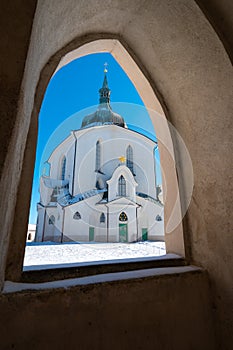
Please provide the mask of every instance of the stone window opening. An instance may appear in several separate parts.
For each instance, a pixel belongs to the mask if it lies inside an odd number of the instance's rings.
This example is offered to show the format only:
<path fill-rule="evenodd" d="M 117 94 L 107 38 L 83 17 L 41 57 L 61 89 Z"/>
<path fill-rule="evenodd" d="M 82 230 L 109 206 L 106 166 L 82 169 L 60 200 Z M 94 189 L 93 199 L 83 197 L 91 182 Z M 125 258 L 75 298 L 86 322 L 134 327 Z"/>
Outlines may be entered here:
<path fill-rule="evenodd" d="M 81 219 L 81 215 L 78 211 L 73 215 L 73 219 L 76 220 L 80 220 Z"/>
<path fill-rule="evenodd" d="M 61 164 L 61 171 L 60 178 L 61 180 L 65 180 L 66 163 L 66 158 L 65 155 L 62 159 Z"/>
<path fill-rule="evenodd" d="M 105 214 L 103 213 L 101 213 L 100 218 L 100 223 L 105 223 Z"/>
<path fill-rule="evenodd" d="M 99 139 L 96 143 L 96 166 L 95 168 L 96 172 L 100 172 L 101 168 L 100 170 L 101 166 L 101 145 Z"/>
<path fill-rule="evenodd" d="M 124 185 L 125 180 L 123 176 L 123 182 L 121 178 L 121 181 L 122 182 L 121 185 L 119 180 L 118 189 L 120 189 L 119 194 L 119 195 L 123 196 L 126 195 L 126 182 Z M 97 164 L 95 165 L 98 165 L 98 161 Z M 178 248 L 177 251 L 179 250 Z M 98 146 L 97 147 L 98 149 Z"/>
<path fill-rule="evenodd" d="M 119 221 L 124 222 L 128 221 L 128 218 L 125 212 L 121 212 L 119 216 Z"/>
<path fill-rule="evenodd" d="M 162 217 L 159 215 L 156 216 L 156 221 L 162 221 Z"/>
<path fill-rule="evenodd" d="M 129 168 L 133 175 L 135 175 L 134 171 L 133 156 L 133 149 L 131 145 L 130 144 L 127 148 L 126 153 L 126 164 L 128 168 Z"/>
<path fill-rule="evenodd" d="M 122 176 L 124 175 L 121 175 L 118 181 L 118 194 L 119 196 L 124 197 L 126 196 L 126 181 L 124 177 Z"/>
<path fill-rule="evenodd" d="M 49 218 L 49 225 L 54 225 L 55 223 L 55 219 L 54 215 L 51 215 Z"/>

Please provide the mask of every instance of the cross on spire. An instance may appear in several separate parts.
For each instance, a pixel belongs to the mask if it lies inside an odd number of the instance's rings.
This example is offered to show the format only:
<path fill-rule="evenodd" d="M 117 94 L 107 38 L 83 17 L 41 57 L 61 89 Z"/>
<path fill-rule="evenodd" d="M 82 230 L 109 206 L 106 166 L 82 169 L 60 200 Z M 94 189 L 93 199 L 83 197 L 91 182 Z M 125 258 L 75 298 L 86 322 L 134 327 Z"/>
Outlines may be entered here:
<path fill-rule="evenodd" d="M 108 63 L 106 61 L 104 64 L 104 73 L 107 73 L 108 71 L 107 66 L 108 68 Z"/>
<path fill-rule="evenodd" d="M 109 104 L 110 100 L 110 90 L 108 86 L 107 76 L 108 68 L 107 70 L 108 62 L 104 63 L 104 78 L 102 87 L 99 91 L 99 95 L 100 97 L 99 102 L 100 104 L 107 103 Z"/>

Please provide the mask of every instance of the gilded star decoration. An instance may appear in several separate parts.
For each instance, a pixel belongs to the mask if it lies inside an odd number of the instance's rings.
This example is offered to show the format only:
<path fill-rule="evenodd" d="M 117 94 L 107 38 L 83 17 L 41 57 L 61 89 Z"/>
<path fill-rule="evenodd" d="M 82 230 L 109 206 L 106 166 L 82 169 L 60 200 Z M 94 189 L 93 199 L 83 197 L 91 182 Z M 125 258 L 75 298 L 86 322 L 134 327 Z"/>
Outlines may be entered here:
<path fill-rule="evenodd" d="M 120 155 L 119 160 L 121 163 L 125 163 L 126 161 L 126 157 L 122 156 L 121 157 Z"/>

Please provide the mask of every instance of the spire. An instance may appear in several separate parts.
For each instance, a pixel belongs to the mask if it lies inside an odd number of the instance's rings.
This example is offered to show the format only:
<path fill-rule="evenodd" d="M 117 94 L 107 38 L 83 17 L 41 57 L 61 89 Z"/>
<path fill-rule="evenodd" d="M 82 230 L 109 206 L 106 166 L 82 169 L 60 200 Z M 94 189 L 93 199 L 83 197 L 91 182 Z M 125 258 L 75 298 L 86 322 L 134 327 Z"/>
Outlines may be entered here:
<path fill-rule="evenodd" d="M 109 104 L 110 102 L 110 92 L 111 92 L 108 86 L 107 75 L 108 70 L 107 69 L 107 63 L 105 63 L 104 66 L 105 66 L 104 71 L 104 77 L 103 84 L 101 89 L 99 89 L 99 102 L 100 104 L 107 103 Z"/>
<path fill-rule="evenodd" d="M 81 128 L 91 127 L 103 125 L 117 125 L 122 127 L 126 127 L 125 125 L 124 118 L 118 114 L 113 112 L 110 105 L 110 92 L 111 92 L 108 86 L 107 75 L 107 62 L 103 65 L 105 66 L 104 71 L 104 78 L 102 86 L 103 87 L 99 89 L 99 105 L 96 111 L 92 114 L 88 115 L 83 118 Z"/>

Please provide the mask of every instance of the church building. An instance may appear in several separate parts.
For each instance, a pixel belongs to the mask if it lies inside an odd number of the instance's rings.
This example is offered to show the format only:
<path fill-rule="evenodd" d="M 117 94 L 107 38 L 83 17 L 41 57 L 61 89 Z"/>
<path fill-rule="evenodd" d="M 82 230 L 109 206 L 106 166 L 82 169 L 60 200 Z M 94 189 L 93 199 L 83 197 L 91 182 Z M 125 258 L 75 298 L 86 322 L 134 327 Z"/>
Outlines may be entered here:
<path fill-rule="evenodd" d="M 110 91 L 105 70 L 103 84 L 99 92 L 99 105 L 96 111 L 92 114 L 85 116 L 79 130 L 73 130 L 67 138 L 54 149 L 48 160 L 50 167 L 50 172 L 49 176 L 42 175 L 40 179 L 40 201 L 37 205 L 38 215 L 36 237 L 35 241 L 54 241 L 58 242 L 73 241 L 120 242 L 132 242 L 144 240 L 164 240 L 164 210 L 162 202 L 158 198 L 156 187 L 156 172 L 154 152 L 157 146 L 156 142 L 138 132 L 128 129 L 123 117 L 113 112 L 110 103 Z"/>

